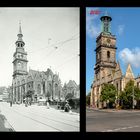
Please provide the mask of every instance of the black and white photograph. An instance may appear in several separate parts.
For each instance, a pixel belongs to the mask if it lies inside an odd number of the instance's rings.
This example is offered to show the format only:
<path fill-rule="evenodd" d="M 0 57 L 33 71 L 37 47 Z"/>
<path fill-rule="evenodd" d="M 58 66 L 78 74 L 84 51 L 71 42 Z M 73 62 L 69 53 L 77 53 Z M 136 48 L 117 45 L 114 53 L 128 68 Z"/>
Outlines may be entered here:
<path fill-rule="evenodd" d="M 50 132 L 80 132 L 80 44 L 79 40 L 80 36 L 79 32 L 80 24 L 80 8 L 76 7 L 35 7 L 1 7 L 0 10 L 0 62 L 1 66 L 0 75 L 0 132 L 6 132 L 10 131 L 21 132 L 35 132 L 39 131 Z"/>

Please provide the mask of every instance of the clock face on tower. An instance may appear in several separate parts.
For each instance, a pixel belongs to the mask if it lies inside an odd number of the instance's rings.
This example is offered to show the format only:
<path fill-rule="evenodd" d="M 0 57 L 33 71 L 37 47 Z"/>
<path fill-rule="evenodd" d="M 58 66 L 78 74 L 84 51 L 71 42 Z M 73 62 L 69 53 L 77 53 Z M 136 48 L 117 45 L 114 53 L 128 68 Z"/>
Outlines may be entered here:
<path fill-rule="evenodd" d="M 21 62 L 18 62 L 18 66 L 20 69 L 21 65 Z"/>
<path fill-rule="evenodd" d="M 111 41 L 108 37 L 107 42 L 108 43 L 112 42 Z"/>

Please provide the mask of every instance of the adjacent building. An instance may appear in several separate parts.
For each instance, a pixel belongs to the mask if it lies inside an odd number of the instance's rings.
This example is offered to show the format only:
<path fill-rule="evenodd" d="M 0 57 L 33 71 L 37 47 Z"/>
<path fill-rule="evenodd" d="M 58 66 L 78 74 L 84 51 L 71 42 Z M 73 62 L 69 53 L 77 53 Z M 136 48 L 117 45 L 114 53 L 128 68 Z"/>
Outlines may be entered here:
<path fill-rule="evenodd" d="M 80 85 L 77 85 L 75 81 L 73 80 L 69 80 L 69 82 L 64 84 L 63 88 L 62 89 L 63 94 L 63 98 L 67 98 L 65 97 L 69 95 L 67 94 L 72 95 L 70 96 L 74 99 L 80 99 Z"/>

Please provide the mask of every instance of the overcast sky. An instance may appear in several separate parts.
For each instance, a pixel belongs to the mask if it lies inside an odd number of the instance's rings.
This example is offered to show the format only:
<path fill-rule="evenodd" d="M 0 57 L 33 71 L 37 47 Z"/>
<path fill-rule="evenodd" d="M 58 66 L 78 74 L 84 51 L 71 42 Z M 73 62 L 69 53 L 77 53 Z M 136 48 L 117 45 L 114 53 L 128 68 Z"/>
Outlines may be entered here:
<path fill-rule="evenodd" d="M 21 25 L 23 36 L 23 40 L 25 43 L 25 49 L 28 55 L 27 56 L 28 61 L 27 67 L 34 70 L 45 71 L 51 67 L 52 71 L 59 73 L 60 78 L 62 82 L 62 84 L 71 80 L 75 80 L 78 85 L 79 83 L 80 68 L 79 70 L 80 63 L 79 52 L 80 48 L 79 43 L 79 8 L 0 8 L 0 66 L 1 70 L 0 71 L 0 86 L 7 86 L 12 84 L 13 64 L 12 65 L 13 58 L 13 54 L 16 49 L 15 43 L 17 39 L 17 36 L 19 28 L 19 21 L 21 21 Z"/>

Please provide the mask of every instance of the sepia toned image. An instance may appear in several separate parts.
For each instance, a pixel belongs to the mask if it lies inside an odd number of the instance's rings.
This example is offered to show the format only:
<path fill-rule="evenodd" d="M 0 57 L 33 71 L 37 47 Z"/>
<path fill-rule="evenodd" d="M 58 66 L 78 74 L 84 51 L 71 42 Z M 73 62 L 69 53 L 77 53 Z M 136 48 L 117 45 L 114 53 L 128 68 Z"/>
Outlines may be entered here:
<path fill-rule="evenodd" d="M 140 69 L 140 41 L 139 37 L 140 27 L 139 28 L 140 22 L 140 8 L 111 8 L 106 7 L 102 8 L 98 7 L 87 7 L 86 10 L 86 131 L 89 132 L 140 132 L 140 118 L 139 120 L 140 112 L 140 75 L 139 77 Z"/>
<path fill-rule="evenodd" d="M 79 25 L 79 8 L 57 8 L 53 7 L 49 8 L 23 8 L 19 7 L 13 8 L 0 8 L 0 47 L 1 56 L 0 57 L 1 68 L 0 77 L 0 131 L 13 131 L 18 132 L 27 131 L 38 132 L 36 131 L 55 132 L 67 132 L 71 131 L 78 132 L 80 131 L 80 76 L 80 64 Z"/>

